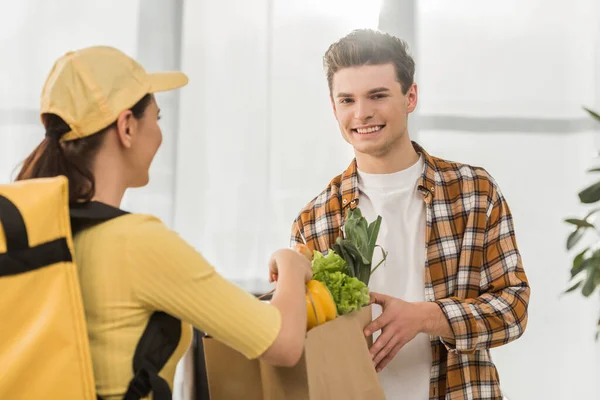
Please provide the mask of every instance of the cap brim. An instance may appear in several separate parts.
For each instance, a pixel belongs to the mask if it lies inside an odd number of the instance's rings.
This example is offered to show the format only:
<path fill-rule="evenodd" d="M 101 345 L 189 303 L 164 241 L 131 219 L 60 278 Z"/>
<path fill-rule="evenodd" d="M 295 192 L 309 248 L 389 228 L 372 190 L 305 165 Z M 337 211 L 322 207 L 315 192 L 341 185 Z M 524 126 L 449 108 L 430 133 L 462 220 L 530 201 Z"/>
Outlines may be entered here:
<path fill-rule="evenodd" d="M 150 84 L 150 93 L 162 92 L 171 90 L 183 87 L 188 83 L 188 77 L 184 73 L 180 72 L 161 72 L 159 73 L 152 73 L 148 74 L 148 80 Z"/>

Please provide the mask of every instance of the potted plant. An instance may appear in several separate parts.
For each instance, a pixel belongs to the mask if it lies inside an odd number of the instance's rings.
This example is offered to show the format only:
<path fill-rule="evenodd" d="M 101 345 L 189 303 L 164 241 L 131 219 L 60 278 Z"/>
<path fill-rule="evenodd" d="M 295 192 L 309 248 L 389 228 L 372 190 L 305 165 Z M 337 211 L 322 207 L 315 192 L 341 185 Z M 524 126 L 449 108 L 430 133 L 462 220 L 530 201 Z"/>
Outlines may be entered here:
<path fill-rule="evenodd" d="M 600 223 L 597 227 L 595 223 L 596 217 L 600 211 L 600 207 L 595 207 L 588 212 L 583 218 L 569 218 L 564 221 L 574 226 L 574 229 L 567 238 L 566 243 L 567 250 L 571 251 L 579 242 L 587 231 L 592 231 L 597 235 L 590 245 L 586 247 L 574 256 L 570 273 L 571 277 L 568 289 L 564 293 L 572 292 L 580 288 L 583 296 L 588 297 L 592 295 L 600 284 Z M 596 203 L 600 201 L 600 180 L 599 180 L 578 193 L 581 203 L 588 205 Z M 584 108 L 596 121 L 600 122 L 600 115 L 590 109 Z M 600 172 L 600 168 L 596 167 L 587 172 Z M 600 321 L 599 319 L 596 340 L 600 334 Z"/>

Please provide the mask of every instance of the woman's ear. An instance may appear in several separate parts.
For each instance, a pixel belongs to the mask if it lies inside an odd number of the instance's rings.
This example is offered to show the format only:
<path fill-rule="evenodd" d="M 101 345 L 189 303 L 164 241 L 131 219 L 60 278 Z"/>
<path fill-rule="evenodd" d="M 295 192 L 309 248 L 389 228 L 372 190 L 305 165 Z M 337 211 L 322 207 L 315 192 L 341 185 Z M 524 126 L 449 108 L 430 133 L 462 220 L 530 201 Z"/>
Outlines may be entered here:
<path fill-rule="evenodd" d="M 116 122 L 117 131 L 117 135 L 122 146 L 126 148 L 130 148 L 132 146 L 136 131 L 137 125 L 137 120 L 135 119 L 131 110 L 126 110 L 121 113 L 118 118 Z"/>

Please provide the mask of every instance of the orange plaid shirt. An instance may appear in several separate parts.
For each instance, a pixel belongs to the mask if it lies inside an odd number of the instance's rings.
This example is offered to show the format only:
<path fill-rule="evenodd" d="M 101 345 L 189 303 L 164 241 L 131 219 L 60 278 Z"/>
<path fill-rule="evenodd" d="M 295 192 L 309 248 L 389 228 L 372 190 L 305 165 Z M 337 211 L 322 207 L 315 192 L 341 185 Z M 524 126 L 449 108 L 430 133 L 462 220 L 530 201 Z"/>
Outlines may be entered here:
<path fill-rule="evenodd" d="M 453 341 L 445 341 L 438 337 L 431 336 L 432 364 L 430 376 L 430 399 L 464 400 L 471 399 L 502 399 L 498 373 L 491 359 L 489 349 L 506 344 L 520 337 L 526 328 L 530 289 L 517 246 L 510 210 L 495 181 L 484 169 L 443 160 L 429 155 L 417 144 L 413 143 L 414 149 L 424 157 L 425 167 L 417 185 L 426 205 L 426 261 L 424 267 L 425 285 L 424 290 L 425 300 L 438 304 L 449 322 L 454 335 Z M 359 196 L 357 168 L 355 159 L 346 171 L 332 180 L 326 189 L 308 204 L 293 223 L 291 244 L 303 243 L 303 236 L 309 248 L 326 253 L 342 233 L 345 210 L 358 206 Z"/>

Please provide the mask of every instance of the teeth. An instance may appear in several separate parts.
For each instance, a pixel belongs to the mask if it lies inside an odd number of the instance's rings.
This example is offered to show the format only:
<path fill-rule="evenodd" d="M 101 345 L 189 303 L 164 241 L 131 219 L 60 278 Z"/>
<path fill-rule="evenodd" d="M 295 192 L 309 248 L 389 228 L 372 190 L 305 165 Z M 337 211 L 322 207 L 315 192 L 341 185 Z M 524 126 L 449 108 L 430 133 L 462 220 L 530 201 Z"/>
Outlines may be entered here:
<path fill-rule="evenodd" d="M 370 128 L 364 129 L 356 129 L 359 134 L 366 134 L 371 133 L 377 131 L 383 127 L 381 126 L 375 126 Z"/>

